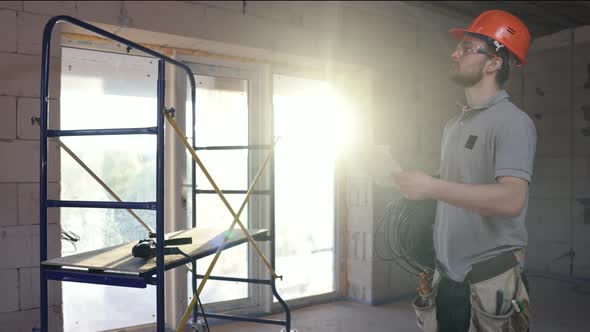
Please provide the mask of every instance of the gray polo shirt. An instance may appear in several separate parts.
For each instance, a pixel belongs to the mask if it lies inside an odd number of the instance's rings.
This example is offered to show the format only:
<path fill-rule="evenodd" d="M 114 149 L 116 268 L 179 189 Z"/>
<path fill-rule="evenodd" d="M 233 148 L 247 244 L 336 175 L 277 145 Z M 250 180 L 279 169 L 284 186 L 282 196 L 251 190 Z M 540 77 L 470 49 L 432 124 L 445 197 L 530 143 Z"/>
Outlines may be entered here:
<path fill-rule="evenodd" d="M 480 107 L 468 108 L 464 107 L 461 113 L 448 121 L 444 130 L 441 153 L 440 177 L 444 180 L 468 184 L 495 184 L 497 177 L 506 176 L 516 177 L 531 181 L 536 143 L 536 130 L 529 116 L 509 101 L 507 93 L 503 90 Z M 528 204 L 528 195 L 521 215 L 515 218 L 486 217 L 441 201 L 438 202 L 434 231 L 434 245 L 438 266 L 446 276 L 458 282 L 464 280 L 472 265 L 501 253 L 525 247 L 527 243 L 527 232 L 524 225 Z"/>

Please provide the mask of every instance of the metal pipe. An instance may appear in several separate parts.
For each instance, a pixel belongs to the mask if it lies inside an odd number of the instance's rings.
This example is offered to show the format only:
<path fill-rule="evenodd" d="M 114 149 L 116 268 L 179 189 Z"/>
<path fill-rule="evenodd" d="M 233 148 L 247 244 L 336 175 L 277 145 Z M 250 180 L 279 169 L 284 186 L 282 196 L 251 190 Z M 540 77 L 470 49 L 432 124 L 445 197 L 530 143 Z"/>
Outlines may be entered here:
<path fill-rule="evenodd" d="M 248 192 L 245 190 L 222 190 L 220 191 L 224 194 L 245 194 Z M 196 194 L 215 194 L 218 193 L 214 190 L 205 190 L 198 189 L 194 190 L 195 195 Z M 254 195 L 269 195 L 272 193 L 268 190 L 258 190 L 260 191 L 255 191 L 251 193 Z"/>
<path fill-rule="evenodd" d="M 100 273 L 85 271 L 76 271 L 57 269 L 47 269 L 46 271 L 47 279 L 60 281 L 84 283 L 104 285 L 115 286 L 138 288 L 146 288 L 146 281 L 140 277 L 131 275 L 104 273 Z"/>
<path fill-rule="evenodd" d="M 157 127 L 148 127 L 144 128 L 131 128 L 109 129 L 97 129 L 75 130 L 48 130 L 48 137 L 81 136 L 88 136 L 111 135 L 134 135 L 153 134 L 157 134 Z"/>
<path fill-rule="evenodd" d="M 257 284 L 265 284 L 270 285 L 271 281 L 271 280 L 254 279 L 246 278 L 225 277 L 215 276 L 209 276 L 208 278 L 211 280 L 225 281 L 236 282 L 252 283 Z M 205 275 L 196 274 L 197 279 L 203 279 Z"/>
<path fill-rule="evenodd" d="M 156 222 L 156 254 L 157 276 L 157 332 L 164 332 L 165 326 L 165 286 L 164 282 L 165 274 L 164 249 L 164 236 L 165 232 L 164 213 L 164 136 L 164 119 L 163 112 L 165 108 L 165 62 L 159 59 L 158 64 L 157 99 L 157 121 L 158 133 L 157 137 L 156 174 L 157 211 Z"/>
<path fill-rule="evenodd" d="M 275 280 L 272 280 L 271 287 L 273 293 L 285 311 L 286 318 L 285 323 L 286 328 L 286 332 L 290 332 L 291 322 L 291 315 L 290 310 L 286 303 L 280 296 L 276 288 L 276 284 Z"/>
<path fill-rule="evenodd" d="M 272 145 L 250 145 L 246 146 L 217 146 L 197 147 L 193 146 L 193 147 L 196 151 L 203 150 L 263 150 L 272 148 Z"/>
<path fill-rule="evenodd" d="M 195 160 L 191 159 L 191 164 L 192 168 L 191 172 L 192 182 L 191 192 L 192 206 L 192 227 L 195 228 L 196 226 L 196 196 L 193 190 L 196 189 L 196 164 Z M 192 106 L 192 147 L 196 146 L 196 111 L 195 109 L 196 89 L 195 85 L 191 90 Z M 194 76 L 192 76 L 192 77 L 194 81 Z"/>
<path fill-rule="evenodd" d="M 40 299 L 41 332 L 48 332 L 48 303 L 47 280 L 43 263 L 47 258 L 47 130 L 49 78 L 50 48 L 51 33 L 54 25 L 49 23 L 44 27 L 42 47 L 41 80 L 40 95 L 40 191 L 40 203 L 39 207 L 40 211 Z"/>
<path fill-rule="evenodd" d="M 118 209 L 132 209 L 153 210 L 157 209 L 157 202 L 115 202 L 93 201 L 77 201 L 55 200 L 46 200 L 46 206 L 53 208 L 95 208 Z"/>
<path fill-rule="evenodd" d="M 257 323 L 279 325 L 284 326 L 286 321 L 276 320 L 262 319 L 245 317 L 243 316 L 228 315 L 218 314 L 211 314 L 207 313 L 203 315 L 209 318 L 220 319 L 236 321 L 241 321 Z"/>
<path fill-rule="evenodd" d="M 114 40 L 133 49 L 135 49 L 150 55 L 156 58 L 180 67 L 184 69 L 190 77 L 192 76 L 192 72 L 189 67 L 185 64 L 141 45 L 121 37 L 102 29 L 70 16 L 64 15 L 60 15 L 51 18 L 46 25 L 46 30 L 49 26 L 49 34 L 56 23 L 63 21 L 75 25 L 112 40 Z"/>

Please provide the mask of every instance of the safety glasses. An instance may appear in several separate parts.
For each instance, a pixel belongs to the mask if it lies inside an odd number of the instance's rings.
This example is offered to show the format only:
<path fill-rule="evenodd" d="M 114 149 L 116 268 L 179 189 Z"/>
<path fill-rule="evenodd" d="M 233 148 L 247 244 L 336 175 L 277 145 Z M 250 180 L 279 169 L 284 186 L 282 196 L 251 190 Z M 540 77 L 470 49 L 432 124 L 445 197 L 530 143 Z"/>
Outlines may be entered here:
<path fill-rule="evenodd" d="M 486 55 L 491 58 L 498 56 L 485 50 L 484 47 L 468 42 L 466 43 L 462 42 L 457 45 L 457 46 L 454 53 L 456 53 L 458 58 L 462 58 L 468 55 L 473 54 L 482 54 Z"/>

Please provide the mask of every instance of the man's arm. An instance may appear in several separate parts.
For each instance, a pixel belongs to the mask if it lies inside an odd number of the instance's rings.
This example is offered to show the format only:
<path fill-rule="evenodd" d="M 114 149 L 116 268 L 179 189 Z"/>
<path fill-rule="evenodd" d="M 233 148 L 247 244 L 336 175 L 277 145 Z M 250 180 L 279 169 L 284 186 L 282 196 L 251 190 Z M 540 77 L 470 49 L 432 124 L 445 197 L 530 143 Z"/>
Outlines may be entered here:
<path fill-rule="evenodd" d="M 506 217 L 511 218 L 519 216 L 524 206 L 528 189 L 528 181 L 514 177 L 499 177 L 496 184 L 479 185 L 475 185 L 456 183 L 435 179 L 435 183 L 431 197 L 462 208 L 490 217 Z"/>
<path fill-rule="evenodd" d="M 421 172 L 400 172 L 393 176 L 395 183 L 405 198 L 413 199 L 435 199 L 485 216 L 508 217 L 516 217 L 520 214 L 524 206 L 528 189 L 528 181 L 515 177 L 499 177 L 496 184 L 487 184 L 479 185 L 456 183 L 434 178 Z"/>

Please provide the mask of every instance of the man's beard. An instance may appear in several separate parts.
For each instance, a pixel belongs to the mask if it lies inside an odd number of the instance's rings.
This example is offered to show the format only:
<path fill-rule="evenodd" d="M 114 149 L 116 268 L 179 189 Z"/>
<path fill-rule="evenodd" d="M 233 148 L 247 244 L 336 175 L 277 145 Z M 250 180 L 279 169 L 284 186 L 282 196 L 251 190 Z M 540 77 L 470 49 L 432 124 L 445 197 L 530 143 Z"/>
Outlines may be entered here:
<path fill-rule="evenodd" d="M 449 73 L 451 80 L 457 84 L 463 87 L 469 87 L 473 86 L 483 79 L 483 73 L 480 67 L 478 70 L 465 73 L 459 72 L 459 64 L 453 63 L 450 68 Z"/>

